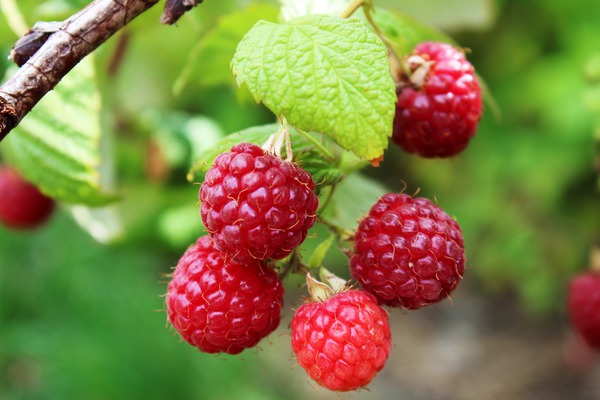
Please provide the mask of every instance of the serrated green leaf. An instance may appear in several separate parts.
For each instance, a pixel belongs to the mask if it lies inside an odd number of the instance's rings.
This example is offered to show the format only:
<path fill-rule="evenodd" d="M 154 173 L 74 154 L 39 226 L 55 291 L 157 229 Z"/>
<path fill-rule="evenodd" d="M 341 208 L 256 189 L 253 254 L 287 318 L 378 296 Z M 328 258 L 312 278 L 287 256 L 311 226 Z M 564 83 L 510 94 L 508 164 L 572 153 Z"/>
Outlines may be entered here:
<path fill-rule="evenodd" d="M 106 204 L 115 200 L 117 196 L 102 189 L 99 170 L 101 162 L 100 149 L 101 145 L 100 98 L 96 82 L 93 60 L 89 56 L 67 75 L 56 88 L 45 96 L 38 104 L 2 142 L 1 148 L 9 163 L 15 166 L 25 178 L 35 184 L 46 194 L 56 199 L 69 203 L 97 206 Z"/>
<path fill-rule="evenodd" d="M 244 9 L 219 18 L 215 27 L 205 34 L 192 50 L 184 68 L 174 85 L 174 93 L 180 93 L 184 86 L 190 82 L 195 82 L 204 86 L 227 84 L 234 84 L 229 66 L 238 44 L 245 34 L 258 20 L 277 21 L 280 9 L 270 4 L 255 3 Z"/>
<path fill-rule="evenodd" d="M 257 102 L 262 102 L 279 117 L 285 117 L 290 125 L 303 130 L 319 132 L 331 136 L 343 147 L 364 159 L 371 160 L 382 156 L 392 132 L 392 125 L 395 109 L 396 96 L 394 84 L 390 74 L 386 48 L 377 36 L 369 30 L 367 26 L 358 19 L 341 19 L 323 15 L 309 15 L 278 24 L 260 21 L 247 33 L 239 44 L 232 63 L 232 69 L 240 87 L 245 82 Z"/>

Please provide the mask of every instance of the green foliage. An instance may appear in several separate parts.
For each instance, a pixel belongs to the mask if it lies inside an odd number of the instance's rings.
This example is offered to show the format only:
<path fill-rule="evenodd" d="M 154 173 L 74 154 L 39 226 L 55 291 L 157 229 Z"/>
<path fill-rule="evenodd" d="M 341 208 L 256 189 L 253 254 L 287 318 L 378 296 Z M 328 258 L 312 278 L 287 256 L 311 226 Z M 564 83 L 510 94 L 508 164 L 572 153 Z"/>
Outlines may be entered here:
<path fill-rule="evenodd" d="M 101 179 L 101 125 L 100 120 L 101 104 L 94 69 L 93 58 L 90 57 L 81 62 L 61 83 L 57 88 L 46 96 L 3 142 L 2 149 L 6 158 L 30 181 L 35 184 L 47 195 L 68 203 L 80 203 L 88 205 L 103 205 L 115 200 L 116 196 L 102 188 Z"/>
<path fill-rule="evenodd" d="M 284 118 L 292 125 L 303 130 L 320 132 L 332 137 L 345 148 L 365 159 L 370 160 L 381 157 L 391 135 L 396 97 L 394 83 L 390 75 L 385 46 L 363 23 L 356 19 L 344 20 L 323 15 L 296 18 L 283 24 L 275 24 L 262 21 L 256 24 L 240 42 L 232 63 L 232 69 L 239 85 L 246 83 L 257 102 L 261 101 L 279 117 Z"/>
<path fill-rule="evenodd" d="M 422 23 L 409 16 L 399 12 L 389 11 L 378 7 L 373 14 L 373 18 L 387 39 L 392 43 L 395 52 L 398 56 L 402 57 L 410 54 L 416 45 L 424 41 L 436 41 L 455 44 L 455 42 L 448 36 L 428 25 Z"/>
<path fill-rule="evenodd" d="M 254 3 L 243 9 L 219 18 L 215 26 L 202 37 L 191 51 L 189 58 L 180 76 L 176 82 L 174 90 L 178 94 L 188 82 L 196 82 L 201 86 L 205 86 L 225 84 L 233 84 L 234 80 L 230 72 L 230 63 L 239 42 L 246 33 L 257 21 L 262 20 L 276 22 L 279 14 L 279 9 L 270 4 Z"/>

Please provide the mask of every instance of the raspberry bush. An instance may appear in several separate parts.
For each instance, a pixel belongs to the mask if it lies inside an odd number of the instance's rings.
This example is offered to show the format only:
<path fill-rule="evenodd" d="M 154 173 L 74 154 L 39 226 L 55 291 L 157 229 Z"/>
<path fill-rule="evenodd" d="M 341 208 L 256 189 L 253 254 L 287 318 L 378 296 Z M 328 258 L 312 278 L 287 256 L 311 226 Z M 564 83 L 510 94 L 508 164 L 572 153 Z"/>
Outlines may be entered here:
<path fill-rule="evenodd" d="M 378 7 L 371 1 L 343 1 L 307 2 L 284 0 L 280 6 L 255 5 L 220 18 L 194 51 L 174 86 L 179 94 L 195 80 L 208 85 L 237 82 L 241 102 L 251 99 L 265 107 L 261 111 L 271 123 L 242 129 L 216 126 L 200 118 L 164 118 L 160 111 L 144 113 L 131 125 L 146 130 L 144 177 L 169 189 L 185 174 L 198 199 L 186 195 L 186 205 L 156 223 L 166 230 L 174 248 L 188 247 L 169 276 L 165 304 L 168 323 L 182 340 L 205 353 L 238 354 L 257 345 L 277 329 L 291 331 L 290 356 L 318 384 L 336 392 L 366 388 L 384 366 L 392 350 L 392 325 L 402 322 L 396 307 L 412 313 L 460 295 L 460 283 L 469 273 L 463 230 L 451 212 L 461 205 L 447 203 L 443 189 L 427 198 L 398 191 L 399 181 L 412 188 L 414 175 L 394 170 L 395 180 L 377 181 L 375 168 L 397 158 L 421 166 L 417 173 L 427 174 L 429 158 L 458 157 L 475 138 L 482 115 L 485 84 L 467 58 L 470 52 L 448 38 L 401 15 Z M 116 170 L 109 160 L 111 141 L 102 136 L 106 126 L 101 117 L 101 93 L 95 76 L 97 63 L 87 57 L 15 130 L 2 146 L 2 160 L 15 169 L 0 174 L 0 221 L 9 228 L 38 227 L 52 214 L 55 198 L 96 239 L 109 242 L 119 237 L 121 221 L 109 205 L 127 194 L 115 191 Z M 572 325 L 590 345 L 597 347 L 595 319 L 595 275 L 590 273 L 574 278 L 569 289 L 568 309 Z M 19 42 L 10 56 L 18 65 L 25 65 L 54 27 L 34 28 L 35 40 Z M 284 285 L 291 275 L 305 275 L 310 299 L 293 298 L 283 305 Z M 169 1 L 163 20 L 172 23 L 198 2 Z M 216 46 L 227 47 L 231 54 L 221 66 L 212 55 Z M 147 193 L 135 199 L 138 214 L 155 217 L 144 208 Z M 429 174 L 430 183 L 451 181 L 441 174 Z M 109 69 L 119 69 L 121 56 L 116 50 Z M 2 113 L 12 103 L 2 100 Z M 289 328 L 279 322 L 289 316 Z M 425 158 L 416 162 L 407 153 Z"/>
<path fill-rule="evenodd" d="M 235 333 L 228 322 L 215 317 L 216 331 L 212 330 L 209 310 L 213 302 L 221 314 L 229 305 L 212 294 L 226 295 L 227 289 L 219 289 L 233 273 L 202 278 L 202 264 L 212 271 L 219 268 L 217 264 L 234 265 L 240 272 L 261 265 L 284 280 L 291 273 L 305 274 L 311 299 L 294 311 L 291 323 L 291 347 L 297 362 L 312 380 L 332 391 L 350 391 L 366 387 L 384 366 L 393 346 L 388 313 L 382 305 L 415 309 L 445 300 L 456 289 L 465 271 L 465 250 L 461 229 L 457 222 L 432 201 L 397 192 L 370 197 L 371 210 L 358 226 L 344 227 L 329 210 L 336 189 L 358 170 L 385 162 L 384 154 L 401 114 L 413 107 L 399 101 L 395 90 L 420 73 L 428 87 L 451 93 L 439 95 L 455 103 L 440 106 L 447 114 L 442 118 L 436 110 L 427 111 L 431 126 L 439 126 L 435 118 L 451 121 L 452 127 L 439 127 L 440 131 L 467 126 L 443 144 L 438 140 L 443 134 L 422 130 L 421 141 L 436 143 L 436 156 L 458 152 L 473 135 L 481 113 L 481 93 L 472 68 L 455 46 L 427 42 L 418 48 L 423 65 L 431 70 L 425 75 L 418 67 L 411 78 L 396 74 L 392 67 L 399 61 L 410 71 L 417 56 L 398 52 L 372 17 L 372 9 L 364 8 L 372 29 L 358 20 L 322 15 L 305 15 L 280 23 L 259 21 L 241 39 L 233 57 L 232 70 L 239 85 L 245 84 L 256 101 L 264 103 L 278 118 L 278 123 L 250 129 L 228 136 L 212 148 L 201 153 L 189 176 L 199 183 L 200 216 L 207 233 L 197 243 L 212 243 L 219 257 L 198 256 L 196 264 L 189 264 L 191 247 L 176 268 L 166 297 L 169 320 L 183 339 L 205 352 L 236 353 L 259 342 L 256 338 L 234 346 L 225 340 L 248 336 L 248 323 L 237 322 Z M 325 269 L 323 263 L 333 241 L 348 255 L 345 276 L 351 275 L 356 281 L 348 282 Z M 315 223 L 329 229 L 331 236 L 319 244 L 307 258 L 303 243 Z M 271 324 L 258 337 L 266 336 L 274 328 Z M 355 10 L 352 6 L 343 12 L 348 18 Z M 189 299 L 192 292 L 202 308 Z M 321 277 L 320 281 L 313 279 L 309 271 Z M 187 264 L 194 273 L 184 273 Z M 326 50 L 332 57 L 320 57 Z M 340 115 L 340 109 L 354 112 Z M 314 43 L 325 43 L 325 50 Z M 251 315 L 254 304 L 246 309 Z"/>
<path fill-rule="evenodd" d="M 584 113 L 598 110 L 598 58 L 592 19 L 585 24 L 571 23 L 579 8 L 558 4 L 497 2 L 498 25 L 456 41 L 399 13 L 403 7 L 429 7 L 429 2 L 384 2 L 365 0 L 283 0 L 276 2 L 166 0 L 163 21 L 171 23 L 190 10 L 174 29 L 156 29 L 157 17 L 133 24 L 88 58 L 86 54 L 155 0 L 33 1 L 4 0 L 0 9 L 0 72 L 7 76 L 0 88 L 0 161 L 14 172 L 0 176 L 0 320 L 2 324 L 0 364 L 2 392 L 19 399 L 45 396 L 45 382 L 58 382 L 46 368 L 43 349 L 77 332 L 94 341 L 96 330 L 111 333 L 109 349 L 76 341 L 56 353 L 78 369 L 71 380 L 96 393 L 102 360 L 127 358 L 131 336 L 145 353 L 124 364 L 139 377 L 141 390 L 153 391 L 151 371 L 162 377 L 166 368 L 178 377 L 171 391 L 144 397 L 189 397 L 188 377 L 209 364 L 194 383 L 206 398 L 266 397 L 261 392 L 295 385 L 270 385 L 272 374 L 257 374 L 267 382 L 246 395 L 236 365 L 258 370 L 251 357 L 280 357 L 300 383 L 341 392 L 376 387 L 396 374 L 377 375 L 385 368 L 411 365 L 403 330 L 411 317 L 426 318 L 454 310 L 471 300 L 463 291 L 471 283 L 469 295 L 508 290 L 528 312 L 567 312 L 573 331 L 591 347 L 597 347 L 596 272 L 574 273 L 588 238 L 597 231 L 597 200 L 587 190 L 592 177 L 589 132 L 598 123 Z M 495 108 L 484 79 L 501 89 L 502 124 L 481 116 Z M 153 307 L 137 295 L 131 273 L 149 276 Z M 93 378 L 84 382 L 77 355 L 89 347 L 105 354 L 89 357 Z M 58 309 L 78 312 L 79 326 L 60 329 Z M 27 321 L 56 328 L 42 338 L 24 333 Z M 120 245 L 97 247 L 71 232 L 73 220 L 98 242 Z M 13 232 L 40 226 L 57 210 L 56 221 L 41 232 Z M 138 319 L 161 307 L 158 320 L 143 326 Z M 236 385 L 202 384 L 217 375 Z M 525 9 L 538 23 L 517 25 Z M 157 272 L 169 272 L 162 287 L 155 287 Z M 65 21 L 32 26 L 36 18 Z M 459 397 L 437 381 L 443 396 Z M 84 281 L 93 264 L 103 271 Z M 584 0 L 587 15 L 593 16 L 594 2 Z M 549 29 L 559 12 L 562 29 Z M 440 371 L 456 371 L 455 365 L 445 365 L 440 358 Z M 127 376 L 107 363 L 105 368 L 118 377 Z M 441 6 L 436 17 L 455 18 Z M 128 318 L 105 318 L 125 309 Z M 41 293 L 54 282 L 53 296 Z M 431 328 L 440 333 L 449 319 Z M 48 94 L 29 112 L 40 94 Z M 125 298 L 142 309 L 127 307 Z M 443 345 L 453 347 L 453 335 Z M 137 257 L 128 260 L 132 246 Z M 53 398 L 78 396 L 49 394 Z"/>

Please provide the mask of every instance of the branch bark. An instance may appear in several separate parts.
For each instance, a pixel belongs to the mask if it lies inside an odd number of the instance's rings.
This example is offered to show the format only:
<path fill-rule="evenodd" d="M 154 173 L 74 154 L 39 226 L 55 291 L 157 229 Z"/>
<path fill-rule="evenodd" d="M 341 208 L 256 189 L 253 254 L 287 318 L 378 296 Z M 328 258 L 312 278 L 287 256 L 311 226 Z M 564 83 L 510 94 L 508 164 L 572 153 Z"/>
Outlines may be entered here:
<path fill-rule="evenodd" d="M 40 48 L 10 79 L 0 86 L 0 142 L 39 101 L 46 93 L 53 89 L 68 72 L 80 61 L 125 25 L 158 2 L 158 0 L 95 0 L 85 8 L 63 22 L 56 32 L 52 33 Z"/>

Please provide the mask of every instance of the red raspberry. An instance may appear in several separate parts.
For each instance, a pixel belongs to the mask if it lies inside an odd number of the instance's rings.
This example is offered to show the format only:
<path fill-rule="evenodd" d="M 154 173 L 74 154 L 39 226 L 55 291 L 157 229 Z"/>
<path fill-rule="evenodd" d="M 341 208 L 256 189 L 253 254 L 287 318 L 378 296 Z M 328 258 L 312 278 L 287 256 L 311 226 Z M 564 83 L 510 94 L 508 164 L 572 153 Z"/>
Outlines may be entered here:
<path fill-rule="evenodd" d="M 318 384 L 334 391 L 350 391 L 367 385 L 384 366 L 391 350 L 391 336 L 387 312 L 377 305 L 376 299 L 368 293 L 357 290 L 348 290 L 334 295 L 321 302 L 309 302 L 299 307 L 291 321 L 292 337 L 292 349 L 297 357 L 297 361 Z"/>
<path fill-rule="evenodd" d="M 13 169 L 13 168 L 5 166 L 0 169 L 0 222 L 8 227 L 16 229 L 31 229 L 39 226 L 48 220 L 52 213 L 55 207 L 55 201 L 41 193 L 37 187 L 26 181 Z"/>
<path fill-rule="evenodd" d="M 438 206 L 424 198 L 413 198 L 409 195 L 388 193 L 373 205 L 368 214 L 360 223 L 356 232 L 354 254 L 351 259 L 350 266 L 351 275 L 361 284 L 363 289 L 375 295 L 381 304 L 415 309 L 444 299 L 457 286 L 463 275 L 465 263 L 464 243 L 460 226 Z"/>
<path fill-rule="evenodd" d="M 394 123 L 393 140 L 407 152 L 419 154 L 424 157 L 450 157 L 465 149 L 470 139 L 475 135 L 482 112 L 481 88 L 476 78 L 473 66 L 467 61 L 463 53 L 448 44 L 429 42 L 418 44 L 408 62 L 416 56 L 420 57 L 421 63 L 415 71 L 426 72 L 424 77 L 413 75 L 412 86 L 406 87 L 399 92 Z"/>
<path fill-rule="evenodd" d="M 271 154 L 267 154 L 258 146 L 248 143 L 243 143 L 232 147 L 231 152 L 223 153 L 216 158 L 213 167 L 207 172 L 205 180 L 200 189 L 199 198 L 202 202 L 201 211 L 202 220 L 209 234 L 214 238 L 216 246 L 239 263 L 246 263 L 254 259 L 281 259 L 285 257 L 306 238 L 308 229 L 315 223 L 318 200 L 313 191 L 315 185 L 311 176 L 304 170 Z"/>
<path fill-rule="evenodd" d="M 280 315 L 283 302 L 283 287 L 275 271 L 263 262 L 254 260 L 244 266 L 225 258 L 221 252 L 214 247 L 213 239 L 207 235 L 198 239 L 196 243 L 189 247 L 178 263 L 168 287 L 166 300 L 168 319 L 185 341 L 207 353 L 223 352 L 230 354 L 236 354 L 247 348 L 253 347 L 263 338 L 276 329 L 280 322 Z"/>
<path fill-rule="evenodd" d="M 570 283 L 568 290 L 568 299 L 567 304 L 571 322 L 575 329 L 590 347 L 600 350 L 600 274 L 593 272 L 587 272 L 575 277 Z"/>

